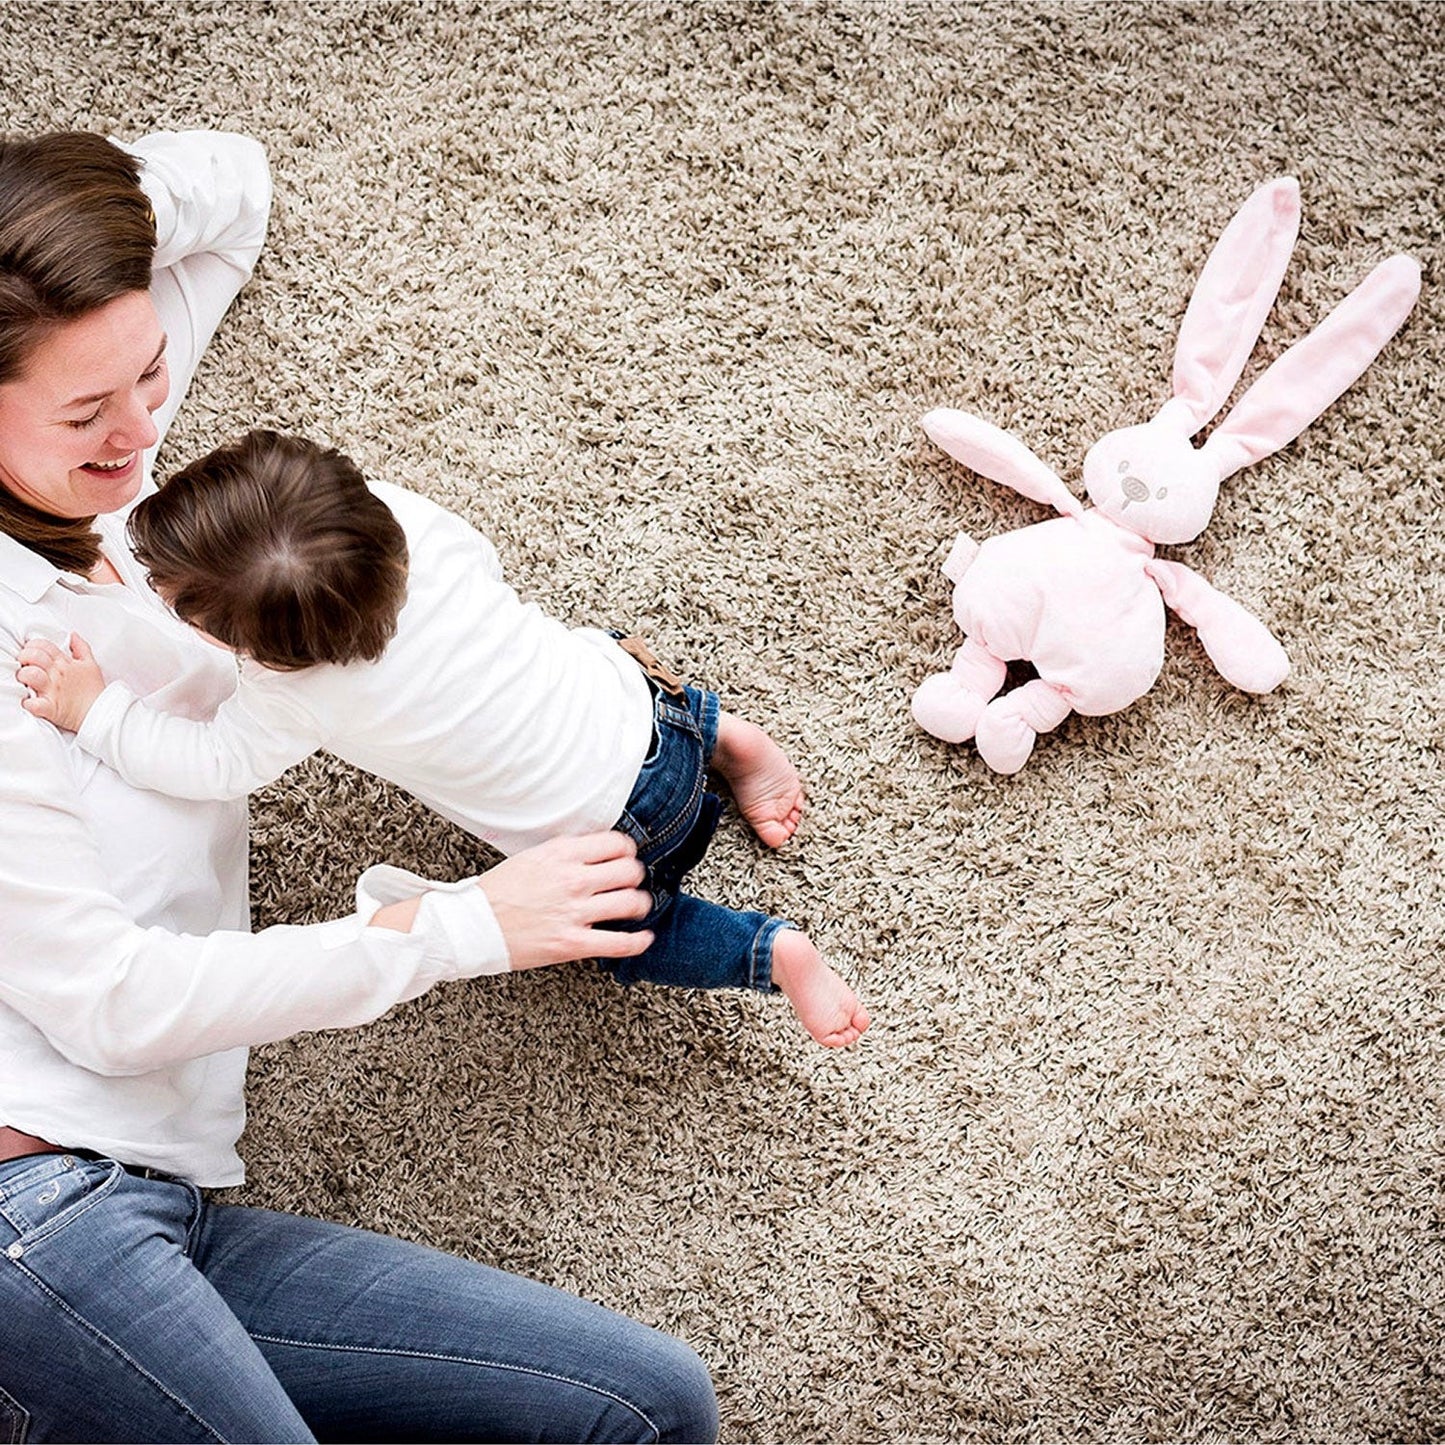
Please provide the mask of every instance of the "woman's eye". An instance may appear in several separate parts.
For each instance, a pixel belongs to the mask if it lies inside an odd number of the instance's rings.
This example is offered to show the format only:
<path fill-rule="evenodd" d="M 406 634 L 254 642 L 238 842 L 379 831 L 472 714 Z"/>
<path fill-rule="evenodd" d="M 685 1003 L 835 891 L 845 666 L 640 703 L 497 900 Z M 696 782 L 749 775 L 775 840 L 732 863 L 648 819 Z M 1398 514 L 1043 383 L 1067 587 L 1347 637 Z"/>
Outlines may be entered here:
<path fill-rule="evenodd" d="M 157 379 L 165 369 L 166 363 L 165 355 L 160 355 L 149 369 L 141 374 L 139 378 L 139 383 L 148 383 Z M 66 425 L 75 429 L 86 429 L 97 423 L 105 410 L 103 406 L 87 418 L 66 421 Z"/>

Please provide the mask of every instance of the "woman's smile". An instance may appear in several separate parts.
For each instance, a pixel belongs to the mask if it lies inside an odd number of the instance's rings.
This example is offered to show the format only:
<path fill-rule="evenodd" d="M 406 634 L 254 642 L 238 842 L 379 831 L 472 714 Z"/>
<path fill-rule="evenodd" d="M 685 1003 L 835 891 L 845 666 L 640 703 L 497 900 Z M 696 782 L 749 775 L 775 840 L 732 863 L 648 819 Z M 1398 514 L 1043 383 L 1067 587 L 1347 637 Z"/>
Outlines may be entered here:
<path fill-rule="evenodd" d="M 133 451 L 126 456 L 114 461 L 104 462 L 97 461 L 84 464 L 84 469 L 91 470 L 112 474 L 117 473 L 131 465 L 139 454 Z"/>
<path fill-rule="evenodd" d="M 82 318 L 58 326 L 34 349 L 24 373 L 0 387 L 0 484 L 41 512 L 60 517 L 87 517 L 114 511 L 132 501 L 142 481 L 144 451 L 159 439 L 152 414 L 165 402 L 169 389 L 164 332 L 147 292 L 127 293 Z"/>

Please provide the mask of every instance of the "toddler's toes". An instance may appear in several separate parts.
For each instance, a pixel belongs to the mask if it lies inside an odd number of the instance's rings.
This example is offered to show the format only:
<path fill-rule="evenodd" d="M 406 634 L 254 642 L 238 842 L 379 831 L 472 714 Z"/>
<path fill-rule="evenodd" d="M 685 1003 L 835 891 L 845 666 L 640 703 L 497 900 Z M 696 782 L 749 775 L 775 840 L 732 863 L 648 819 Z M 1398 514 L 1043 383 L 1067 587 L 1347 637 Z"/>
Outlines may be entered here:
<path fill-rule="evenodd" d="M 867 1011 L 860 1003 L 854 1010 L 838 1027 L 821 1033 L 814 1033 L 815 1039 L 825 1047 L 835 1048 L 848 1047 L 857 1041 L 867 1029 L 871 1021 Z"/>

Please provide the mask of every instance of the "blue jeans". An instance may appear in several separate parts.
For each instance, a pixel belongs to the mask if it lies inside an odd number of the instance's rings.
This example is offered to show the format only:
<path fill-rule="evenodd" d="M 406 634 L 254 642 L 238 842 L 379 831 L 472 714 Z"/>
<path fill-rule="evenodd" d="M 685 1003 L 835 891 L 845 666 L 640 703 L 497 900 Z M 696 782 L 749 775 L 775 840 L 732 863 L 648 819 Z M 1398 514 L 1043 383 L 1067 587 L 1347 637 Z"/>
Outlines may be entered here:
<path fill-rule="evenodd" d="M 415 1441 L 713 1441 L 718 1423 L 713 1387 L 699 1358 L 682 1342 L 561 1291 L 427 1248 L 367 1232 L 264 1210 L 210 1203 L 188 1183 L 130 1172 L 111 1160 L 45 1153 L 0 1164 L 0 1441 L 309 1441 L 315 1439 Z"/>
<path fill-rule="evenodd" d="M 774 992 L 771 975 L 773 941 L 778 930 L 792 925 L 762 913 L 735 910 L 679 891 L 684 877 L 703 858 L 721 816 L 721 798 L 706 790 L 707 768 L 716 746 L 720 705 L 716 694 L 686 686 L 684 696 L 670 694 L 651 681 L 654 697 L 654 742 L 616 829 L 634 839 L 647 875 L 641 886 L 652 894 L 653 906 L 645 920 L 606 925 L 626 930 L 652 929 L 655 941 L 644 953 L 628 959 L 603 961 L 603 966 L 625 985 L 641 981 L 692 988 L 745 988 Z"/>

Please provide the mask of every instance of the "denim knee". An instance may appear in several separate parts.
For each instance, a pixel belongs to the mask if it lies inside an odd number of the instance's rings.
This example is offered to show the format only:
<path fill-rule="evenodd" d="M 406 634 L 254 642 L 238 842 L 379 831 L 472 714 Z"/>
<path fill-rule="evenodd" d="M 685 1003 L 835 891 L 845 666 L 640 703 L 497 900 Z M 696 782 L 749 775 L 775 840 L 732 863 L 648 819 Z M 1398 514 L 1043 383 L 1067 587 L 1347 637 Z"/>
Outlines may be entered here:
<path fill-rule="evenodd" d="M 658 1334 L 655 1394 L 646 1411 L 658 1431 L 656 1439 L 662 1442 L 675 1442 L 679 1445 L 709 1445 L 717 1440 L 719 1431 L 719 1408 L 712 1379 L 704 1362 L 690 1346 L 672 1336 Z"/>

